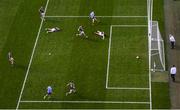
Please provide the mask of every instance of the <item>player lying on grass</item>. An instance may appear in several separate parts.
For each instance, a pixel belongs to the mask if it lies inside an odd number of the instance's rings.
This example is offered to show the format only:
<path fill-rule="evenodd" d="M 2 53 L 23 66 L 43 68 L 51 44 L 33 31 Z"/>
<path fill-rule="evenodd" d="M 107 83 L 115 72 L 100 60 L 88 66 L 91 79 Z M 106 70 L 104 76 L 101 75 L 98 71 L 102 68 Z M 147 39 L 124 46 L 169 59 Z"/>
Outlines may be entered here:
<path fill-rule="evenodd" d="M 68 95 L 76 92 L 75 83 L 74 85 L 73 81 L 70 81 L 67 85 L 69 92 L 66 93 L 66 97 Z"/>
<path fill-rule="evenodd" d="M 93 32 L 104 40 L 105 36 L 105 33 L 101 31 L 95 31 L 97 32 Z"/>
<path fill-rule="evenodd" d="M 39 10 L 41 20 L 42 19 L 44 19 L 45 13 L 45 11 L 43 7 L 41 6 Z"/>
<path fill-rule="evenodd" d="M 48 28 L 44 29 L 48 32 L 46 33 L 51 33 L 60 31 L 60 28 L 56 27 L 54 28 Z"/>
<path fill-rule="evenodd" d="M 49 100 L 51 97 L 52 92 L 52 88 L 53 87 L 49 86 L 47 88 L 47 93 L 44 97 L 45 100 L 47 96 Z"/>
<path fill-rule="evenodd" d="M 78 36 L 85 36 L 83 37 L 88 38 L 88 36 L 86 35 L 82 26 L 79 26 L 78 31 L 80 33 L 75 35 Z"/>
<path fill-rule="evenodd" d="M 89 16 L 92 21 L 92 25 L 93 24 L 96 22 L 94 21 L 98 22 L 95 15 L 94 11 L 90 12 L 90 15 Z"/>

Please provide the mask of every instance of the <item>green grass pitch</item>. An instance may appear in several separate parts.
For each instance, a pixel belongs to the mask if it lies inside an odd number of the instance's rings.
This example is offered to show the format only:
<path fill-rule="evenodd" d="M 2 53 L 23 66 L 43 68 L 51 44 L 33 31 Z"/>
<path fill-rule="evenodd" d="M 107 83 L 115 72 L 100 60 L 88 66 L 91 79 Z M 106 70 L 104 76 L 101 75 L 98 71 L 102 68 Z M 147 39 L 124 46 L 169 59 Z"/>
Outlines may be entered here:
<path fill-rule="evenodd" d="M 0 62 L 0 66 L 5 65 L 5 68 L 0 71 L 9 73 L 0 77 L 3 82 L 3 87 L 7 87 L 6 82 L 9 86 L 15 83 L 18 87 L 11 92 L 6 92 L 9 94 L 13 93 L 12 97 L 15 101 L 10 104 L 7 102 L 11 99 L 11 95 L 0 104 L 0 108 L 12 108 L 27 109 L 100 109 L 141 109 L 160 108 L 169 108 L 168 87 L 166 83 L 153 83 L 149 80 L 148 45 L 147 30 L 148 32 L 147 21 L 147 0 L 62 0 L 51 0 L 36 1 L 16 0 L 16 3 L 12 3 L 14 10 L 9 11 L 14 14 L 17 10 L 17 15 L 12 15 L 12 19 L 8 19 L 5 21 L 12 23 L 12 27 L 3 27 L 10 30 L 8 39 L 10 43 L 0 45 L 0 51 L 3 53 L 2 62 Z M 13 51 L 18 50 L 13 52 L 16 59 L 16 64 L 14 68 L 8 67 L 9 66 L 4 57 L 9 50 Z M 73 80 L 75 83 L 77 92 L 68 96 L 64 95 L 67 91 L 66 84 Z M 45 21 L 40 21 L 37 10 L 42 5 L 47 7 Z M 76 35 L 78 26 L 84 26 L 85 32 L 88 36 L 88 38 L 78 37 Z M 92 25 L 88 16 L 91 11 L 95 11 L 97 18 L 100 22 Z M 46 89 L 48 85 L 52 86 L 53 90 L 52 98 L 44 100 L 43 97 L 46 93 Z M 60 27 L 61 31 L 56 33 L 46 33 L 45 29 L 50 27 Z M 106 36 L 104 41 L 93 33 L 98 30 L 106 32 Z M 12 78 L 17 77 L 19 80 L 8 82 L 8 75 Z M 2 91 L 2 98 L 6 98 L 6 94 Z M 2 5 L 7 5 L 10 7 L 7 2 L 3 1 Z M 162 94 L 158 94 L 162 90 L 166 92 Z M 162 2 L 162 0 L 156 1 L 157 4 Z M 11 39 L 9 38 L 13 35 L 16 36 Z M 136 55 L 141 58 L 137 60 Z M 18 20 L 13 22 L 13 18 Z M 6 23 L 0 22 L 1 25 Z M 31 55 L 32 50 L 35 52 Z M 17 75 L 11 76 L 12 73 Z M 30 3 L 32 6 L 28 7 Z M 43 24 L 39 26 L 40 22 Z M 22 11 L 26 9 L 26 12 Z M 36 43 L 36 37 L 38 38 Z"/>

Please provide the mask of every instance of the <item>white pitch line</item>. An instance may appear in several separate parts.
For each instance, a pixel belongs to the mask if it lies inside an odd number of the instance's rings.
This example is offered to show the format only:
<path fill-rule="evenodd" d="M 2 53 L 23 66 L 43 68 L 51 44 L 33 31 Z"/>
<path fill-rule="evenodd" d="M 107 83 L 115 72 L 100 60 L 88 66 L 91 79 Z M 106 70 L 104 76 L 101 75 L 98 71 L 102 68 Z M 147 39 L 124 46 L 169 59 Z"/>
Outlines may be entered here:
<path fill-rule="evenodd" d="M 148 20 L 147 18 L 148 22 L 147 20 L 148 24 L 148 36 L 147 34 L 148 38 L 148 45 L 149 51 L 148 49 L 149 57 L 149 99 L 150 105 L 149 103 L 150 110 L 152 110 L 152 89 L 151 85 L 152 87 L 151 82 L 151 49 L 150 49 L 152 44 L 151 43 L 151 29 L 149 29 L 153 27 L 151 26 L 152 24 L 151 25 L 150 20 L 152 20 L 152 13 L 149 12 L 153 10 L 149 10 L 152 9 L 153 5 L 152 3 L 151 5 L 151 0 L 147 0 L 147 14 Z M 150 17 L 151 14 L 151 19 Z"/>
<path fill-rule="evenodd" d="M 106 80 L 106 88 L 108 88 L 108 84 L 109 76 L 109 71 L 110 57 L 111 45 L 112 31 L 112 26 L 110 26 L 110 33 L 109 42 L 108 55 L 108 60 L 107 67 Z"/>
<path fill-rule="evenodd" d="M 114 90 L 112 89 L 121 90 L 149 90 L 149 88 L 140 88 L 128 87 L 108 87 L 105 89 L 110 89 Z"/>
<path fill-rule="evenodd" d="M 113 27 L 148 27 L 148 25 L 110 25 Z"/>
<path fill-rule="evenodd" d="M 40 25 L 37 35 L 36 39 L 32 52 L 30 60 L 28 65 L 28 69 L 27 69 L 25 77 L 21 90 L 18 101 L 16 108 L 16 110 L 18 110 L 20 102 L 21 102 L 21 100 L 24 89 L 28 76 L 31 65 L 35 51 L 36 47 L 40 34 L 41 30 L 44 20 L 45 19 L 42 19 Z M 47 0 L 45 10 L 45 14 L 49 3 L 49 0 Z"/>
<path fill-rule="evenodd" d="M 147 18 L 147 16 L 97 16 L 95 17 L 102 18 Z M 90 16 L 88 16 L 45 16 L 45 18 L 86 18 Z"/>
<path fill-rule="evenodd" d="M 120 104 L 149 104 L 149 102 L 138 102 L 124 101 L 21 101 L 21 103 L 107 103 Z"/>

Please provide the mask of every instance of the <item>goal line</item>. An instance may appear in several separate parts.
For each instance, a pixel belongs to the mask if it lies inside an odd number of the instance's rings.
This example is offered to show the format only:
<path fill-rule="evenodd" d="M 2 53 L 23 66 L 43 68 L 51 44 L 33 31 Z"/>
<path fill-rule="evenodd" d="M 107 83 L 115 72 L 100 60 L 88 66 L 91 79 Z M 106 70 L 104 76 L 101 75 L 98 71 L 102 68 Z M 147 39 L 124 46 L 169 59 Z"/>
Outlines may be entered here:
<path fill-rule="evenodd" d="M 118 104 L 150 104 L 150 102 L 139 102 L 125 101 L 21 101 L 21 103 L 99 103 L 99 104 L 103 103 Z"/>

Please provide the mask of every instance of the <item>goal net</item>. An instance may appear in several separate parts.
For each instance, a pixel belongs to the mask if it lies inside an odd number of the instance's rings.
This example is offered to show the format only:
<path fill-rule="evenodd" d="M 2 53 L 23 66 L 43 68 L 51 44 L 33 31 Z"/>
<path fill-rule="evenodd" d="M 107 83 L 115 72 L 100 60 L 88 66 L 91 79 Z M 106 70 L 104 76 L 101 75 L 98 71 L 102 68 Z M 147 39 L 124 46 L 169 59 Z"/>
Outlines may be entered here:
<path fill-rule="evenodd" d="M 165 61 L 164 46 L 164 42 L 161 35 L 159 28 L 158 22 L 156 21 L 152 21 L 151 32 L 151 50 L 150 48 L 151 54 L 151 70 L 155 72 L 156 71 L 165 71 Z"/>

